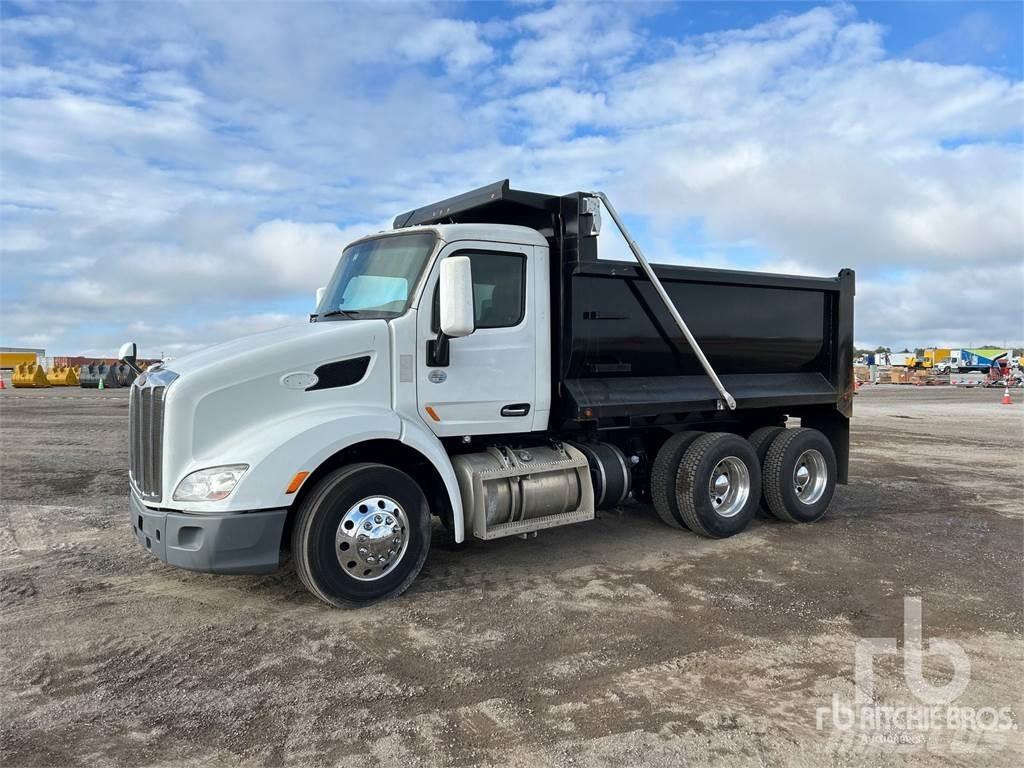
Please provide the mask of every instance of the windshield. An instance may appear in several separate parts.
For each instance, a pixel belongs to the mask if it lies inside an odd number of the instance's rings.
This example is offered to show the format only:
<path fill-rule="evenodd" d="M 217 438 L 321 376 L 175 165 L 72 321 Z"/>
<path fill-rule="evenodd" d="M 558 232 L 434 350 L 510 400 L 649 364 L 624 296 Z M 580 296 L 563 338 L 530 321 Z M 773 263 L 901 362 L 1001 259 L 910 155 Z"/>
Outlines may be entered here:
<path fill-rule="evenodd" d="M 432 232 L 422 232 L 414 234 L 385 236 L 360 242 L 346 248 L 317 309 L 317 319 L 380 318 L 396 317 L 404 313 L 410 302 L 412 292 L 434 247 L 436 239 Z"/>

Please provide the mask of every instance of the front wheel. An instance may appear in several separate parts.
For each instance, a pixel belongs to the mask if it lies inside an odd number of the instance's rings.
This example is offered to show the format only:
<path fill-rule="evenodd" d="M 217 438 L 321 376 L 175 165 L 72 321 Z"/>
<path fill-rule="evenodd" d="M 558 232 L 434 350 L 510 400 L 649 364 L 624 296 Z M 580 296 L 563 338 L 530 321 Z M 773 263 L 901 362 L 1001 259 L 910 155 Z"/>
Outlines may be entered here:
<path fill-rule="evenodd" d="M 360 463 L 341 468 L 325 476 L 303 501 L 298 511 L 292 535 L 292 552 L 298 576 L 308 590 L 322 600 L 336 607 L 356 606 L 395 596 L 407 589 L 419 572 L 428 554 L 431 532 L 430 514 L 425 496 L 415 481 L 402 471 L 382 464 Z"/>

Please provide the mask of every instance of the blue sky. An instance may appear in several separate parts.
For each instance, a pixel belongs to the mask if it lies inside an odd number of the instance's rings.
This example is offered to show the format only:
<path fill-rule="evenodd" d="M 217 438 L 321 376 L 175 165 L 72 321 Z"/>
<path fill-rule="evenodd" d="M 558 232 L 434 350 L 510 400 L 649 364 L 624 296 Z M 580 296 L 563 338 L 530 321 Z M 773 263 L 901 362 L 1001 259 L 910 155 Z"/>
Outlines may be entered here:
<path fill-rule="evenodd" d="M 146 355 L 169 355 L 284 323 L 301 322 L 347 240 L 388 226 L 395 213 L 508 176 L 515 187 L 557 193 L 596 187 L 608 191 L 655 260 L 825 275 L 849 265 L 858 271 L 857 342 L 892 346 L 1024 341 L 1024 79 L 1022 3 L 603 3 L 185 3 L 2 3 L 0 26 L 0 245 L 0 345 L 44 346 L 52 354 L 111 354 L 122 339 L 134 338 Z M 622 254 L 622 245 L 605 234 L 601 249 Z"/>

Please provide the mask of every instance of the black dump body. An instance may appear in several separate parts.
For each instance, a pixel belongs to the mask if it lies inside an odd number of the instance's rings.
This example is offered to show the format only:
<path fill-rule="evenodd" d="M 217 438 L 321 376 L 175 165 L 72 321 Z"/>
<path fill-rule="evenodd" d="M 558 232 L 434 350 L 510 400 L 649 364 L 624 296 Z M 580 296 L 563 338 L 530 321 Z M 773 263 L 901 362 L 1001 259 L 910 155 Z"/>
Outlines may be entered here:
<path fill-rule="evenodd" d="M 660 265 L 654 270 L 736 404 L 736 411 L 723 412 L 718 394 L 638 263 L 598 259 L 597 236 L 591 236 L 591 215 L 580 211 L 585 193 L 556 196 L 511 190 L 507 180 L 396 217 L 394 227 L 439 223 L 496 223 L 529 226 L 549 239 L 552 255 L 553 390 L 552 427 L 561 430 L 602 430 L 689 423 L 732 423 L 753 427 L 795 416 L 830 435 L 839 460 L 841 482 L 845 482 L 853 391 L 853 270 L 843 270 L 833 279 Z"/>

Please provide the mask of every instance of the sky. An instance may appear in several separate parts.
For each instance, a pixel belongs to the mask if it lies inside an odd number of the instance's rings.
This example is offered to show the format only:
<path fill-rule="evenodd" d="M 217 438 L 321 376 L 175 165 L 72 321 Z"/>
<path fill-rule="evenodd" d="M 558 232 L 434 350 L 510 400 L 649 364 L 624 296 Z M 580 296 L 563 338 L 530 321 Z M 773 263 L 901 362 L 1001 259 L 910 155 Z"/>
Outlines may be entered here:
<path fill-rule="evenodd" d="M 856 343 L 860 348 L 1024 344 L 1024 3 L 792 3 L 520 2 L 516 3 L 194 2 L 39 3 L 4 0 L 0 14 L 0 345 L 44 347 L 48 354 L 111 356 L 124 340 L 136 340 L 142 357 L 170 356 L 248 333 L 308 319 L 316 287 L 325 284 L 346 242 L 389 227 L 395 214 L 506 177 L 519 189 L 559 194 L 597 188 L 608 193 L 653 261 L 816 275 L 857 270 Z M 623 252 L 606 226 L 600 247 L 607 256 Z"/>

